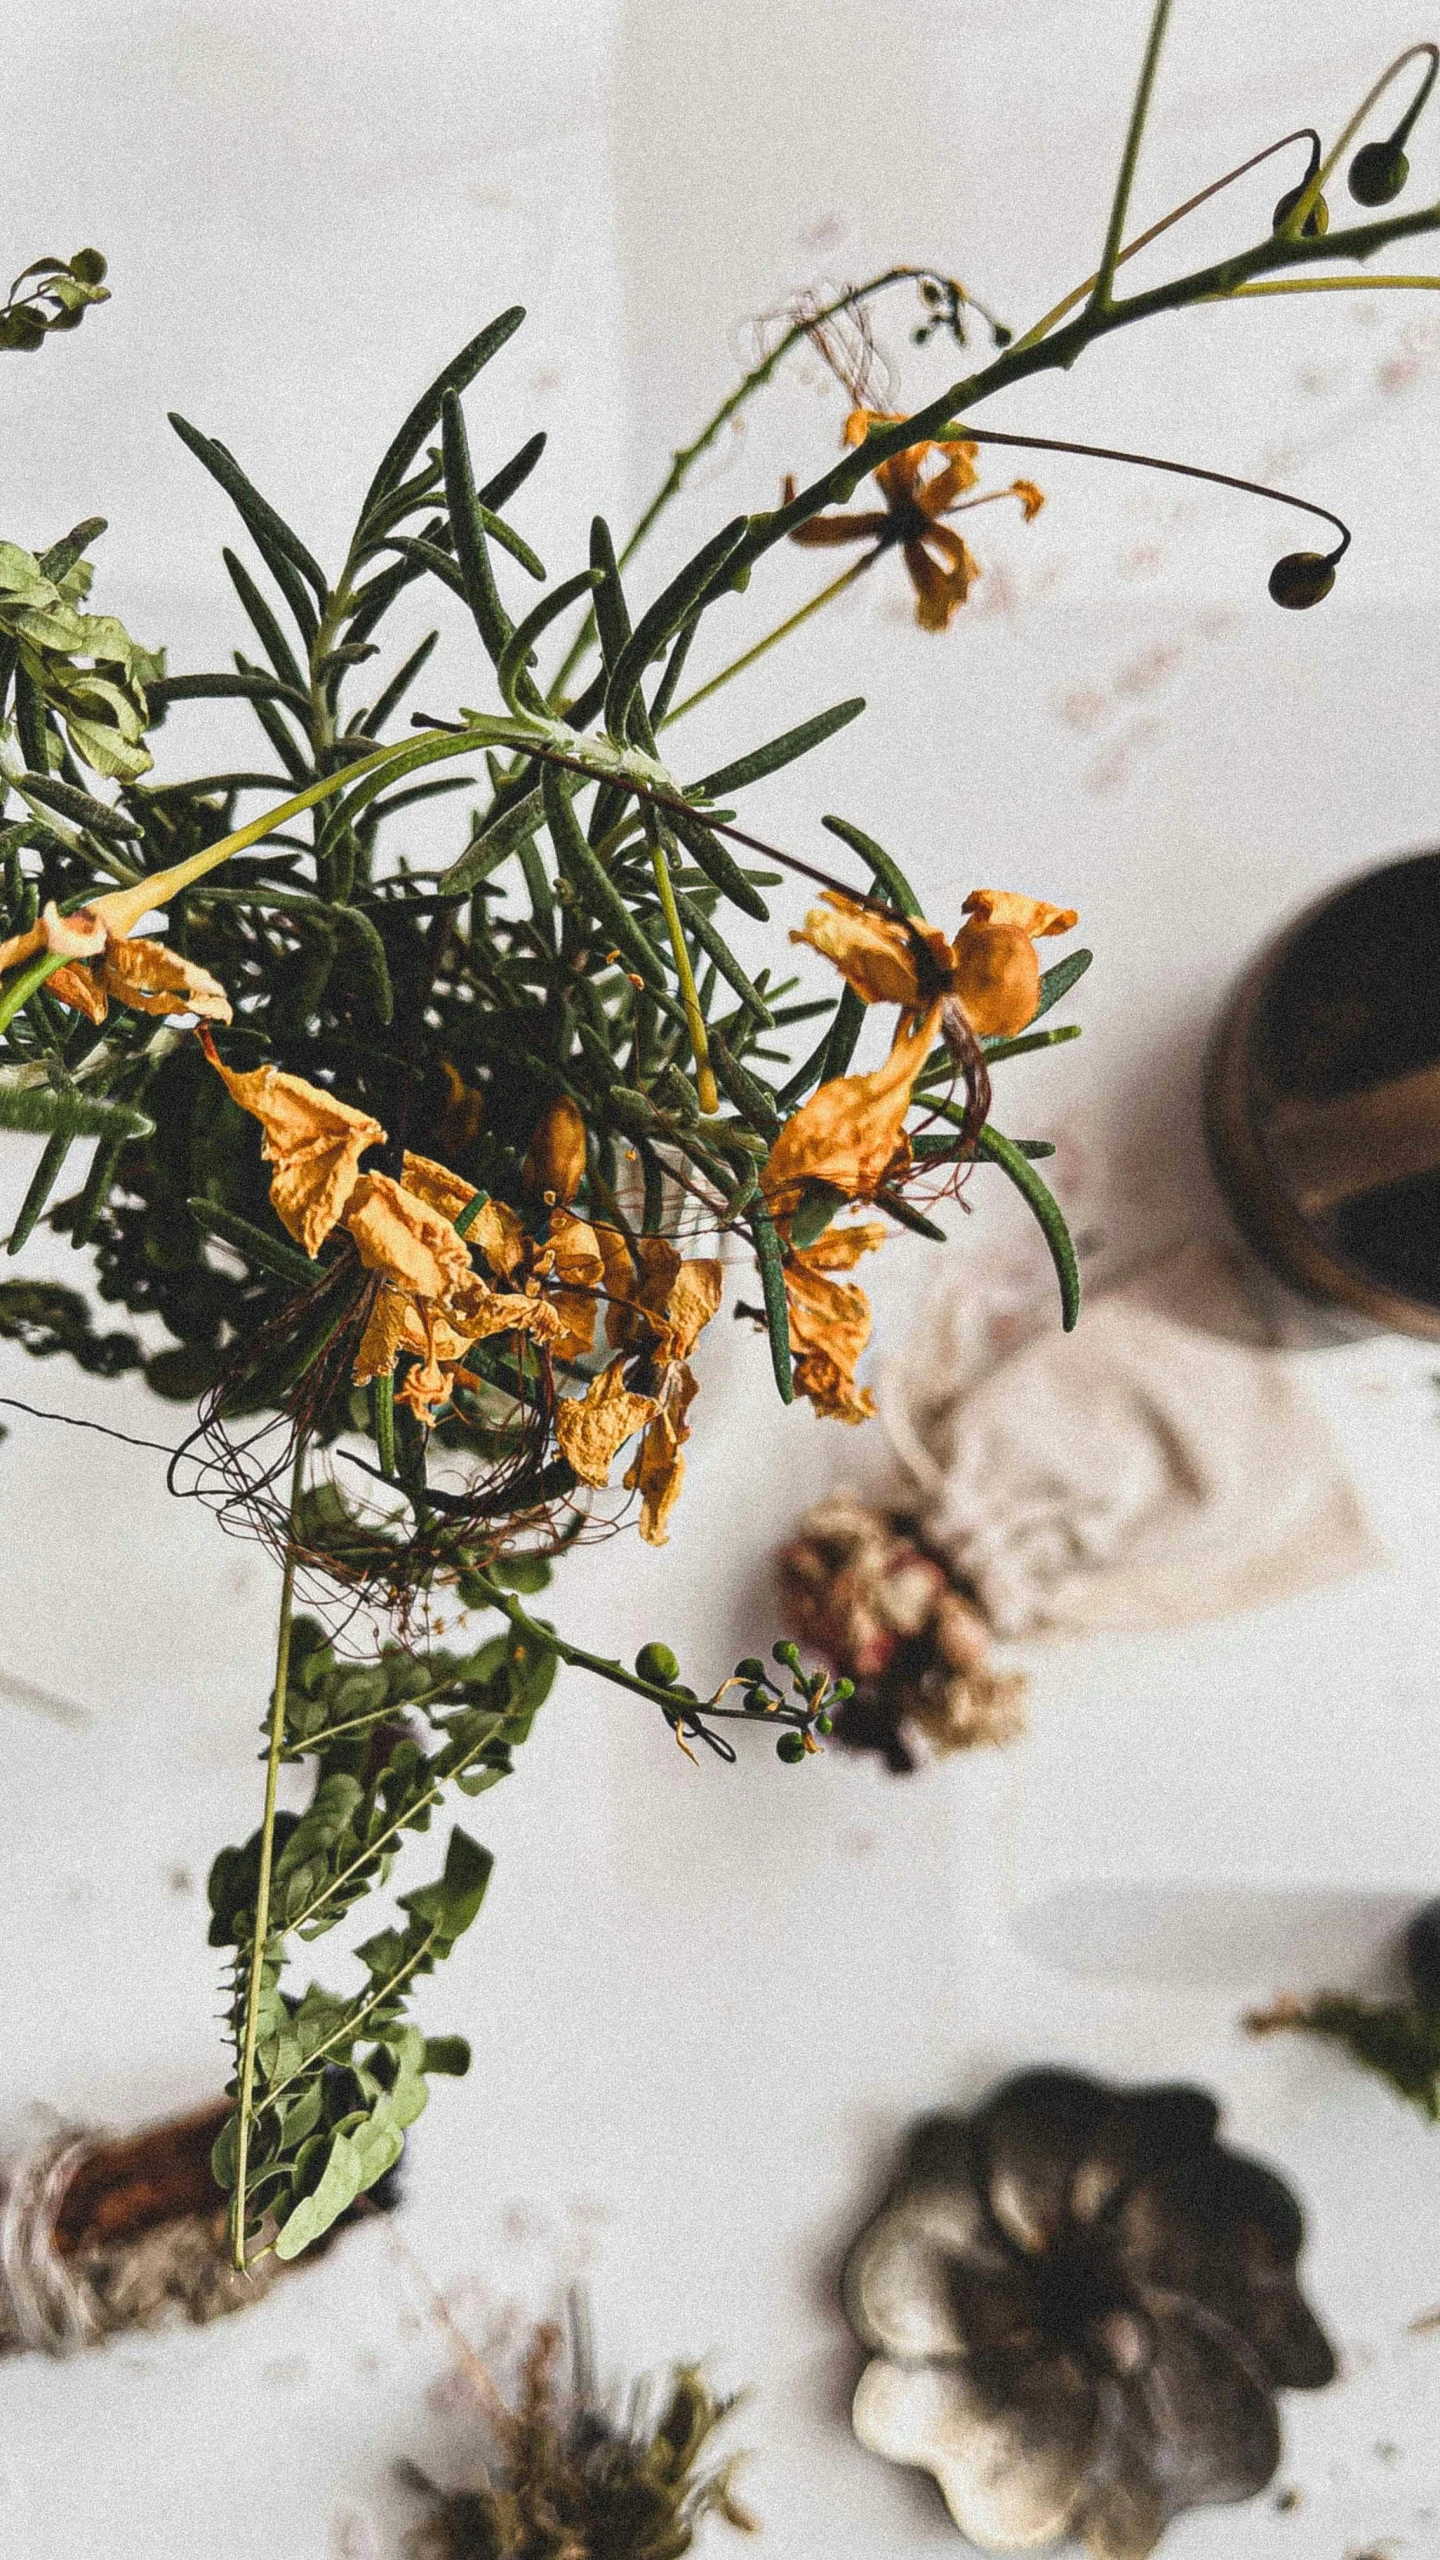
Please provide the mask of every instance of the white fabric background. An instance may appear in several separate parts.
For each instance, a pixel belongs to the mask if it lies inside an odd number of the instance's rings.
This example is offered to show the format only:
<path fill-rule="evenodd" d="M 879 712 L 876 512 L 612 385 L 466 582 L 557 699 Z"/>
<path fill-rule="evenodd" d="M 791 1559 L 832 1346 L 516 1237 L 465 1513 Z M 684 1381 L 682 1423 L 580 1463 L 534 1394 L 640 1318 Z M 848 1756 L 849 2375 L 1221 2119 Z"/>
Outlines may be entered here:
<path fill-rule="evenodd" d="M 634 1707 L 567 1679 L 514 1779 L 479 1808 L 499 1863 L 488 1909 L 430 1998 L 476 2041 L 473 2078 L 442 2091 L 415 2139 L 404 2245 L 477 2330 L 506 2302 L 534 2312 L 583 2271 L 607 2360 L 627 2369 L 696 2349 L 757 2391 L 740 2424 L 769 2549 L 789 2560 L 852 2560 L 957 2547 L 928 2487 L 859 2453 L 844 2420 L 854 2362 L 833 2302 L 833 2268 L 908 2118 L 1031 2056 L 1210 2083 L 1240 2136 L 1287 2167 L 1314 2209 L 1309 2284 L 1347 2359 L 1336 2391 L 1290 2408 L 1287 2471 L 1305 2503 L 1189 2519 L 1170 2548 L 1235 2560 L 1377 2542 L 1440 2553 L 1440 2339 L 1406 2331 L 1440 2296 L 1433 2135 L 1325 2053 L 1237 2035 L 1243 2002 L 1434 1887 L 1436 1408 L 1433 1351 L 1377 1340 L 1302 1359 L 1362 1479 L 1393 1561 L 1383 1573 L 1214 1627 L 1058 1649 L 1036 1664 L 1031 1737 L 1011 1754 L 895 1782 L 838 1754 L 791 1774 L 757 1746 L 734 1773 L 692 1768 Z M 546 555 L 563 571 L 597 502 L 623 520 L 731 379 L 748 321 L 803 285 L 919 256 L 955 270 L 1022 324 L 1086 269 L 1098 242 L 1144 14 L 1139 0 L 765 0 L 428 0 L 259 0 L 242 12 L 205 0 L 15 1 L 2 13 L 8 89 L 6 255 L 103 245 L 115 302 L 2 379 L 5 531 L 41 541 L 96 508 L 110 516 L 99 601 L 187 667 L 234 643 L 226 504 L 163 424 L 171 405 L 223 437 L 327 557 L 388 427 L 456 343 L 514 297 L 533 317 L 504 362 L 507 426 L 548 425 Z M 836 806 L 895 845 L 942 923 L 977 878 L 1076 902 L 1095 950 L 1080 1045 L 1006 1075 L 1001 1124 L 1057 1134 L 1063 1189 L 1103 1271 L 1218 1218 L 1197 1129 L 1198 1066 L 1215 1004 L 1253 944 L 1308 893 L 1434 832 L 1440 316 L 1426 298 L 1330 296 L 1173 319 L 1009 397 L 1002 419 L 1279 475 L 1356 523 L 1355 555 L 1323 612 L 1280 617 L 1263 595 L 1269 562 L 1298 537 L 1274 510 L 1070 461 L 1036 469 L 1052 504 L 1028 532 L 997 511 L 976 521 L 986 580 L 947 639 L 920 635 L 884 572 L 793 645 L 782 717 L 864 689 L 871 716 L 753 802 L 797 844 Z M 201 1902 L 207 1855 L 253 1822 L 272 1595 L 266 1563 L 163 1495 L 160 1462 L 12 1415 L 0 1466 L 4 1668 L 86 1704 L 89 1726 L 65 1730 L 1 1701 L 8 1789 L 0 2136 L 23 2135 L 40 2104 L 123 2125 L 211 2094 L 220 2075 Z M 457 2472 L 465 2431 L 416 2276 L 373 2230 L 233 2325 L 0 2372 L 0 2549 L 8 2560 L 369 2560 L 399 2547 L 398 2455 Z M 771 1398 L 763 1350 L 716 1326 L 686 1496 L 668 1553 L 601 1546 L 566 1573 L 565 1620 L 617 1651 L 662 1634 L 708 1679 L 777 1632 L 766 1557 L 803 1502 L 874 1453 Z M 1185 0 L 1135 204 L 1148 217 L 1291 121 L 1338 122 L 1386 50 L 1427 31 L 1408 3 Z M 794 373 L 654 546 L 653 578 L 701 531 L 834 450 L 844 404 L 811 365 Z M 1025 1286 L 1033 1248 L 1018 1216 L 976 1186 L 954 1248 L 984 1285 Z M 3 1390 L 153 1432 L 164 1408 L 6 1353 Z M 694 766 L 782 724 L 759 673 L 694 719 Z M 938 1276 L 937 1249 L 899 1242 L 876 1277 L 882 1351 Z M 817 564 L 790 554 L 733 610 L 736 645 L 810 590 Z M 898 299 L 878 323 L 907 407 L 943 377 Z M 7 1200 L 19 1200 L 34 1147 L 6 1141 Z M 458 621 L 436 704 L 470 667 Z M 1192 226 L 1194 254 L 1232 234 L 1218 211 Z"/>

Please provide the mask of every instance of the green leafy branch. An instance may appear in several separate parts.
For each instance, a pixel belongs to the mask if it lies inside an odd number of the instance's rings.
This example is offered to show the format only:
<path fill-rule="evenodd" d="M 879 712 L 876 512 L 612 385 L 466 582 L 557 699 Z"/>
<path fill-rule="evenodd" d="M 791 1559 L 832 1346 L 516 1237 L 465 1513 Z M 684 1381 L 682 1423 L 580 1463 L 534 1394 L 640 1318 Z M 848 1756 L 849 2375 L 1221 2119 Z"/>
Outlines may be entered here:
<path fill-rule="evenodd" d="M 98 250 L 84 247 L 66 261 L 47 255 L 31 262 L 12 283 L 4 304 L 0 306 L 0 349 L 33 352 L 41 347 L 48 336 L 78 328 L 87 308 L 111 298 L 104 282 L 107 262 Z"/>

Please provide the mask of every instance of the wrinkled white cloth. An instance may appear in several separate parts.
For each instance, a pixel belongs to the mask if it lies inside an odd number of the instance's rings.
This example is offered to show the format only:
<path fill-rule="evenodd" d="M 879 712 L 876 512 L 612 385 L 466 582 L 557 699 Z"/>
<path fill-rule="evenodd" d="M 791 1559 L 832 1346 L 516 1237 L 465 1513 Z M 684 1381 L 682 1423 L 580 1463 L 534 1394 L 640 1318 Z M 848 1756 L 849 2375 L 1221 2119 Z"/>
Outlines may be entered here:
<path fill-rule="evenodd" d="M 1383 1562 L 1330 1431 L 1302 1394 L 1236 1259 L 1215 1244 L 1193 1241 L 1092 1299 L 1069 1337 L 1048 1326 L 997 1360 L 995 1311 L 962 1290 L 941 1297 L 883 1377 L 881 1414 L 907 1477 L 925 1535 L 972 1585 L 995 1632 L 1008 1638 L 1170 1627 L 1243 1610 Z"/>

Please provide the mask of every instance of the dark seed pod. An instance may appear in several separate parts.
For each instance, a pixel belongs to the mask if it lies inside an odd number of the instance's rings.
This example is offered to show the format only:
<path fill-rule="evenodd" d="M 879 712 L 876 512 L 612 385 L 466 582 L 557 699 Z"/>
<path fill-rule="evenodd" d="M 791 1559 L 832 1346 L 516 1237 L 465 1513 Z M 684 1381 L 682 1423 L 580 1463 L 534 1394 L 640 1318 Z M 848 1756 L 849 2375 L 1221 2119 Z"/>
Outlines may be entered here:
<path fill-rule="evenodd" d="M 788 1765 L 798 1764 L 807 1756 L 803 1737 L 795 1730 L 787 1730 L 777 1740 L 776 1749 L 778 1758 Z"/>
<path fill-rule="evenodd" d="M 1440 2010 L 1440 1899 L 1423 1906 L 1413 1919 L 1407 1932 L 1405 1950 L 1407 1968 L 1416 1999 L 1423 2008 Z"/>
<path fill-rule="evenodd" d="M 735 1665 L 735 1677 L 753 1684 L 763 1682 L 765 1675 L 763 1663 L 757 1657 L 745 1657 Z"/>
<path fill-rule="evenodd" d="M 1316 198 L 1301 227 L 1300 237 L 1314 239 L 1322 236 L 1328 231 L 1329 211 L 1325 198 L 1322 194 Z M 1278 233 L 1300 201 L 1309 180 L 1283 194 L 1275 206 L 1271 228 Z"/>
<path fill-rule="evenodd" d="M 1347 181 L 1350 193 L 1357 202 L 1371 208 L 1382 206 L 1394 200 L 1404 188 L 1409 176 L 1409 160 L 1397 141 L 1391 140 L 1366 144 L 1356 155 L 1349 169 Z"/>
<path fill-rule="evenodd" d="M 671 1648 L 661 1642 L 649 1642 L 640 1649 L 635 1659 L 635 1670 L 641 1678 L 663 1687 L 671 1687 L 677 1682 L 679 1674 L 679 1662 Z"/>
<path fill-rule="evenodd" d="M 1316 552 L 1297 552 L 1282 557 L 1272 569 L 1268 582 L 1269 595 L 1279 606 L 1295 610 L 1306 609 L 1318 603 L 1329 593 L 1335 582 L 1335 566 L 1329 558 Z"/>

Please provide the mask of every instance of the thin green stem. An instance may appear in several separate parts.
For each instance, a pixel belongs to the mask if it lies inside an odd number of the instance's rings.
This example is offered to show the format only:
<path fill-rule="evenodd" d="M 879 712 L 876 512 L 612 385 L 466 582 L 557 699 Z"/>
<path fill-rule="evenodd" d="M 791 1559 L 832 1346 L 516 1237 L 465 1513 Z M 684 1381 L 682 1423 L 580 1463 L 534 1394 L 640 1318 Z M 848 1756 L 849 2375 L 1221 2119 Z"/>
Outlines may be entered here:
<path fill-rule="evenodd" d="M 348 2012 L 342 2023 L 310 2050 L 303 2063 L 290 2071 L 267 2092 L 262 2104 L 262 2111 L 271 2107 L 302 2073 L 308 2071 L 337 2045 L 350 2042 L 357 2037 L 365 2018 L 396 1993 L 423 1964 L 434 1946 L 439 1933 L 437 1925 L 430 1929 L 422 1943 L 390 1977 L 378 1984 L 357 2009 Z"/>
<path fill-rule="evenodd" d="M 684 1011 L 696 1067 L 696 1087 L 702 1112 L 711 1117 L 719 1112 L 719 1092 L 709 1054 L 707 1031 L 659 829 L 652 826 L 648 831 L 652 869 L 669 936 Z"/>
<path fill-rule="evenodd" d="M 1123 247 L 1115 262 L 1117 269 L 1207 201 L 1295 141 L 1302 139 L 1318 150 L 1318 138 L 1312 128 L 1296 129 L 1260 150 L 1182 202 Z M 1074 288 L 1014 342 L 1017 350 L 1026 349 L 1042 340 L 1054 326 L 1089 295 L 1100 279 L 1097 271 Z"/>
<path fill-rule="evenodd" d="M 833 319 L 898 283 L 932 281 L 955 293 L 957 301 L 978 310 L 994 330 L 994 320 L 955 281 L 926 266 L 896 265 L 854 287 L 848 288 L 817 309 L 796 318 L 762 359 L 747 371 L 690 444 L 674 451 L 669 472 L 643 511 L 618 556 L 618 565 L 624 569 L 665 509 L 679 493 L 695 463 L 704 456 L 746 403 L 771 380 L 784 359 L 801 340 L 812 337 Z M 547 701 L 556 708 L 571 677 L 595 640 L 594 610 L 590 611 L 548 688 Z"/>
<path fill-rule="evenodd" d="M 879 554 L 872 549 L 765 636 L 671 710 L 661 727 L 668 727 L 760 659 L 781 641 L 805 623 L 825 605 L 855 583 Z"/>
<path fill-rule="evenodd" d="M 1226 301 L 1274 294 L 1354 290 L 1397 289 L 1440 289 L 1440 275 L 1386 275 L 1382 276 L 1330 276 L 1318 278 L 1280 279 L 1244 284 L 1227 294 L 1212 296 L 1211 300 Z"/>
<path fill-rule="evenodd" d="M 1111 308 L 1111 289 L 1119 257 L 1132 186 L 1172 0 L 1158 0 L 1153 15 L 1114 193 L 1106 238 L 1089 308 L 1103 312 Z"/>
<path fill-rule="evenodd" d="M 1075 318 L 1040 341 L 1007 350 L 978 372 L 950 386 L 901 422 L 869 432 L 863 447 L 851 450 L 787 503 L 752 520 L 751 529 L 726 565 L 726 584 L 731 584 L 771 548 L 827 505 L 848 503 L 863 477 L 881 463 L 923 439 L 956 432 L 950 421 L 1010 386 L 1045 371 L 1068 369 L 1094 342 L 1149 317 L 1230 296 L 1254 278 L 1274 271 L 1312 266 L 1322 259 L 1366 258 L 1398 240 L 1440 231 L 1440 204 L 1429 204 L 1409 213 L 1357 225 L 1319 240 L 1273 234 L 1242 251 L 1099 310 L 1093 300 Z"/>
<path fill-rule="evenodd" d="M 14 1016 L 64 963 L 63 955 L 44 951 L 30 962 L 12 981 L 0 996 L 0 1031 L 6 1029 Z"/>
<path fill-rule="evenodd" d="M 237 2089 L 236 2171 L 231 2213 L 232 2264 L 242 2272 L 246 2264 L 246 2216 L 249 2140 L 254 2110 L 254 2085 L 259 2019 L 268 1943 L 278 1777 L 283 1753 L 297 1558 L 297 1518 L 303 1486 L 305 1439 L 297 1438 L 287 1518 L 286 1549 L 278 1618 L 274 1683 L 270 1708 L 264 1804 Z"/>

